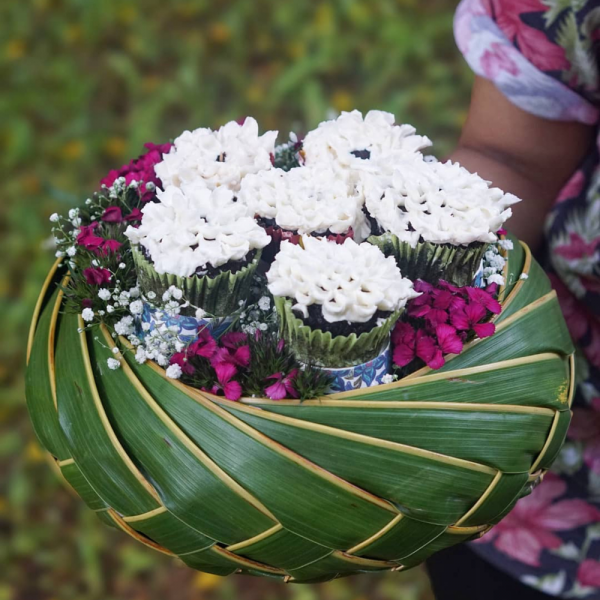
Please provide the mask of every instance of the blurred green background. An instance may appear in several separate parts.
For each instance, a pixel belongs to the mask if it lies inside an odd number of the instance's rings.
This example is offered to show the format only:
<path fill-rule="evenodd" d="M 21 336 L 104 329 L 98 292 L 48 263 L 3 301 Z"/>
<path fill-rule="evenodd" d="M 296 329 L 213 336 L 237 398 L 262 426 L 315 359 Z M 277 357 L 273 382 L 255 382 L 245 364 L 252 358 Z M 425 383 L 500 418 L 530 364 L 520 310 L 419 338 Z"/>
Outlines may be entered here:
<path fill-rule="evenodd" d="M 349 578 L 318 586 L 290 586 L 244 577 L 224 579 L 196 573 L 102 526 L 57 480 L 33 436 L 24 405 L 24 355 L 29 318 L 45 273 L 51 263 L 48 216 L 82 203 L 106 172 L 140 153 L 144 142 L 168 141 L 186 128 L 213 126 L 249 114 L 255 116 L 263 128 L 278 128 L 284 141 L 290 129 L 301 132 L 341 110 L 381 108 L 395 113 L 399 122 L 410 122 L 434 140 L 438 157 L 451 150 L 464 119 L 472 77 L 454 45 L 451 22 L 456 2 L 445 0 L 344 0 L 289 2 L 263 0 L 179 1 L 149 0 L 137 3 L 118 0 L 5 0 L 0 3 L 0 166 L 0 314 L 2 318 L 0 357 L 0 600 L 218 599 L 223 600 L 430 600 L 427 578 L 419 568 L 403 574 Z"/>

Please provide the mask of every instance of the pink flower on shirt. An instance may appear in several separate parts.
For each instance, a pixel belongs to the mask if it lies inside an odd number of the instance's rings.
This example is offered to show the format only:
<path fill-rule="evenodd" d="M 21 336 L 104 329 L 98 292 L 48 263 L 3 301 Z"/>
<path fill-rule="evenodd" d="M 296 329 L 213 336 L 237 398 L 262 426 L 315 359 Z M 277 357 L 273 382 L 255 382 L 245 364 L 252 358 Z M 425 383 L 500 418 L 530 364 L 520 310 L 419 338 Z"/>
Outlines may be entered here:
<path fill-rule="evenodd" d="M 489 49 L 485 51 L 481 58 L 481 65 L 486 77 L 493 80 L 503 71 L 507 72 L 514 76 L 519 75 L 519 70 L 516 63 L 510 57 L 511 52 L 517 52 L 513 48 L 494 42 Z"/>
<path fill-rule="evenodd" d="M 567 499 L 560 501 L 555 501 L 566 492 L 566 484 L 556 475 L 548 473 L 545 480 L 528 496 L 520 500 L 509 514 L 477 543 L 493 543 L 497 550 L 522 563 L 535 567 L 540 566 L 540 557 L 543 550 L 558 549 L 562 544 L 562 539 L 554 533 L 569 530 L 600 521 L 600 511 L 592 505 L 580 499 Z"/>
<path fill-rule="evenodd" d="M 540 0 L 492 0 L 496 23 L 508 39 L 516 42 L 522 54 L 535 66 L 543 71 L 553 71 L 567 68 L 569 64 L 566 58 L 564 48 L 549 41 L 545 33 L 526 24 L 522 18 L 523 13 L 536 12 L 546 12 L 549 8 Z"/>

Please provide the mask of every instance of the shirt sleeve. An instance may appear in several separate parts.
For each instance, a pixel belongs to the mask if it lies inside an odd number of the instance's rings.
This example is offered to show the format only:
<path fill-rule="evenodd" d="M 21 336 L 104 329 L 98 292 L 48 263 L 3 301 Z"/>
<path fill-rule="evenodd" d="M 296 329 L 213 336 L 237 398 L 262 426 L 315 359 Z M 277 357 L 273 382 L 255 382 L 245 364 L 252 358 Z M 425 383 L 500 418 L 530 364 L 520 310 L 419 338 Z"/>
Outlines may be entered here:
<path fill-rule="evenodd" d="M 454 32 L 457 45 L 470 67 L 477 75 L 493 82 L 506 98 L 524 111 L 546 119 L 596 124 L 599 117 L 599 110 L 579 93 L 558 79 L 555 74 L 561 75 L 561 70 L 568 69 L 569 63 L 562 48 L 547 38 L 545 32 L 528 25 L 520 18 L 519 9 L 530 2 L 518 0 L 507 0 L 501 4 L 501 14 L 493 13 L 490 0 L 462 0 L 457 9 L 454 21 Z M 540 5 L 540 14 L 544 7 Z"/>

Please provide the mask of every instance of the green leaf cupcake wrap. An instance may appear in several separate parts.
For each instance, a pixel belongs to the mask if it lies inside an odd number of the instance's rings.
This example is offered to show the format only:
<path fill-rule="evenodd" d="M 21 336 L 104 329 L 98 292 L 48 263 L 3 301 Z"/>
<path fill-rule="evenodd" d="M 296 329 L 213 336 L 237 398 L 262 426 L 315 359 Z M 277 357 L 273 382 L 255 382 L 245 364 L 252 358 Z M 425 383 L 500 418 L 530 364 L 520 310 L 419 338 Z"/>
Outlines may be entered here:
<path fill-rule="evenodd" d="M 441 278 L 458 287 L 471 284 L 479 267 L 488 244 L 477 242 L 472 243 L 467 246 L 426 242 L 418 242 L 414 248 L 407 242 L 402 241 L 394 234 L 388 232 L 378 236 L 370 236 L 367 241 L 375 245 L 387 256 L 394 256 L 403 276 L 412 280 L 421 279 L 435 285 Z"/>
<path fill-rule="evenodd" d="M 146 294 L 150 291 L 154 292 L 160 297 L 170 286 L 174 286 L 182 290 L 185 298 L 192 305 L 201 308 L 211 315 L 219 317 L 227 316 L 239 309 L 239 302 L 247 298 L 253 276 L 261 257 L 261 250 L 257 250 L 253 260 L 237 272 L 223 271 L 214 277 L 198 276 L 183 277 L 170 274 L 158 274 L 151 262 L 143 254 L 137 246 L 132 246 L 132 254 L 136 269 L 141 290 Z M 182 309 L 182 314 L 188 313 L 193 314 L 194 308 Z"/>
<path fill-rule="evenodd" d="M 319 367 L 340 368 L 361 364 L 377 357 L 389 342 L 390 332 L 403 310 L 396 311 L 387 318 L 384 324 L 358 336 L 354 333 L 347 336 L 334 336 L 329 332 L 324 332 L 319 329 L 312 329 L 293 313 L 291 300 L 281 297 L 275 297 L 274 301 L 280 321 L 280 327 L 282 336 L 299 361 L 308 364 Z"/>

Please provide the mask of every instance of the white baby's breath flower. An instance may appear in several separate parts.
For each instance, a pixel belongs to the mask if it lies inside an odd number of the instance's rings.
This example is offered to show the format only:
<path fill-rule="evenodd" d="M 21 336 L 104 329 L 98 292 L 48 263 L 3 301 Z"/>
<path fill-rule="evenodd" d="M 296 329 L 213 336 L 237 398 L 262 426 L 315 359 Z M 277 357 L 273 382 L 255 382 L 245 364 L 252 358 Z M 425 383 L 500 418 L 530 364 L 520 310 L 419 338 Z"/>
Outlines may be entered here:
<path fill-rule="evenodd" d="M 162 296 L 162 300 L 163 302 L 167 302 L 171 300 L 171 294 L 170 289 L 169 289 L 165 291 Z"/>
<path fill-rule="evenodd" d="M 73 227 L 80 227 L 82 223 L 82 219 L 79 217 L 75 217 L 75 218 L 71 220 L 71 225 L 72 223 Z"/>
<path fill-rule="evenodd" d="M 165 313 L 167 313 L 167 315 L 172 317 L 178 315 L 180 312 L 180 307 L 179 305 L 176 301 L 172 300 L 165 304 L 164 309 Z"/>
<path fill-rule="evenodd" d="M 270 309 L 271 305 L 271 301 L 269 297 L 267 296 L 262 296 L 258 301 L 258 305 L 260 309 L 264 311 L 268 311 Z"/>
<path fill-rule="evenodd" d="M 58 213 L 54 213 L 50 216 L 49 220 L 52 222 L 58 222 L 60 219 L 60 215 L 59 217 Z"/>
<path fill-rule="evenodd" d="M 131 302 L 129 306 L 129 309 L 131 313 L 135 315 L 139 315 L 142 314 L 143 310 L 143 304 L 141 300 L 136 300 L 132 302 Z"/>
<path fill-rule="evenodd" d="M 133 317 L 128 315 L 128 316 L 123 317 L 120 321 L 115 324 L 115 332 L 119 335 L 127 336 L 133 333 L 133 324 L 134 322 Z"/>
<path fill-rule="evenodd" d="M 125 269 L 127 265 L 123 262 L 122 262 L 118 265 L 119 269 Z"/>
<path fill-rule="evenodd" d="M 66 254 L 70 257 L 74 257 L 77 252 L 77 250 L 75 246 L 72 246 L 67 249 Z"/>
<path fill-rule="evenodd" d="M 94 311 L 90 308 L 86 308 L 82 311 L 81 315 L 84 321 L 89 322 L 93 321 L 94 317 Z"/>
<path fill-rule="evenodd" d="M 108 289 L 104 288 L 100 288 L 98 292 L 98 295 L 100 299 L 104 301 L 108 301 L 110 299 L 111 295 L 110 291 Z"/>
<path fill-rule="evenodd" d="M 99 266 L 99 262 L 95 259 L 93 261 L 92 259 L 92 264 L 94 267 L 98 267 Z"/>
<path fill-rule="evenodd" d="M 76 218 L 79 214 L 79 209 L 77 208 L 71 208 L 68 213 L 69 219 L 73 219 Z"/>
<path fill-rule="evenodd" d="M 207 314 L 206 311 L 201 308 L 197 308 L 195 312 L 195 318 L 199 320 L 203 319 L 206 315 Z"/>
<path fill-rule="evenodd" d="M 115 311 L 114 306 L 113 306 L 109 304 L 109 305 L 106 306 L 106 310 L 109 314 Z"/>
<path fill-rule="evenodd" d="M 174 286 L 169 286 L 169 291 L 173 299 L 180 300 L 183 296 L 183 291 Z"/>
<path fill-rule="evenodd" d="M 107 360 L 107 364 L 108 368 L 112 370 L 116 370 L 120 368 L 121 364 L 119 360 L 112 358 L 108 358 Z"/>
<path fill-rule="evenodd" d="M 155 359 L 156 361 L 159 365 L 164 367 L 168 365 L 169 361 L 167 357 L 163 354 L 160 353 L 156 355 Z"/>
<path fill-rule="evenodd" d="M 92 200 L 93 199 L 89 198 L 85 200 L 85 204 L 87 205 L 91 205 L 92 204 Z"/>
<path fill-rule="evenodd" d="M 149 291 L 146 295 L 149 300 L 152 300 L 156 298 L 156 293 L 153 291 Z"/>
<path fill-rule="evenodd" d="M 143 322 L 145 323 L 142 323 L 142 330 L 146 332 L 150 330 L 151 326 L 151 324 L 147 322 Z"/>
<path fill-rule="evenodd" d="M 112 347 L 112 353 L 116 355 L 117 353 L 118 355 L 119 351 L 118 347 L 114 347 L 113 349 Z"/>
<path fill-rule="evenodd" d="M 512 241 L 508 239 L 501 239 L 503 240 L 498 240 L 497 244 L 502 248 L 505 250 L 511 250 L 515 247 L 514 246 Z"/>
<path fill-rule="evenodd" d="M 140 363 L 138 364 L 142 364 L 147 361 L 147 356 L 146 351 L 142 346 L 138 346 L 136 351 L 135 358 L 136 362 Z"/>
<path fill-rule="evenodd" d="M 525 280 L 528 279 L 529 275 L 527 273 L 523 272 L 522 274 L 521 272 L 520 278 L 521 280 Z"/>
<path fill-rule="evenodd" d="M 382 383 L 384 384 L 388 384 L 393 382 L 394 380 L 394 375 L 392 374 L 387 374 L 382 377 Z"/>
<path fill-rule="evenodd" d="M 129 289 L 129 296 L 132 298 L 138 298 L 140 295 L 140 291 L 138 287 L 136 286 Z"/>
<path fill-rule="evenodd" d="M 55 256 L 58 258 L 64 257 L 65 255 L 65 253 L 59 250 L 55 252 Z"/>
<path fill-rule="evenodd" d="M 178 379 L 182 376 L 182 371 L 181 367 L 177 364 L 171 364 L 166 370 L 166 374 L 169 378 L 174 379 Z"/>

